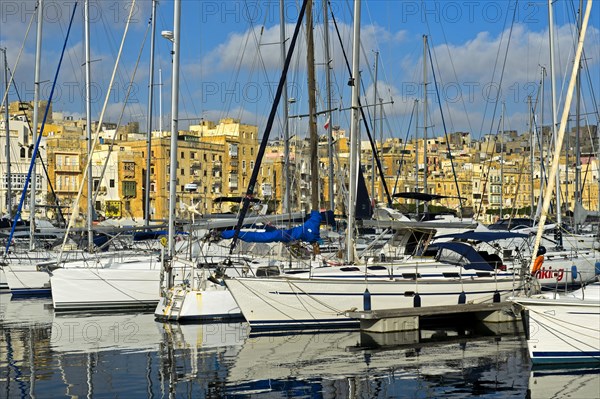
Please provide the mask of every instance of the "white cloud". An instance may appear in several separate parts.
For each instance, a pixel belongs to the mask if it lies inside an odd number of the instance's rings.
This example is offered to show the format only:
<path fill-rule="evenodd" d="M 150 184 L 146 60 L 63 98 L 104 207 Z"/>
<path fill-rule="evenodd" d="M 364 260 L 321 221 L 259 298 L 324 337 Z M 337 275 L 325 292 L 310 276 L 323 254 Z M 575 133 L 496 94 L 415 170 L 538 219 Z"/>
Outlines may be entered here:
<path fill-rule="evenodd" d="M 255 69 L 264 66 L 269 70 L 279 70 L 282 64 L 279 43 L 280 27 L 276 26 L 263 29 L 258 26 L 241 33 L 232 33 L 228 36 L 226 41 L 220 44 L 206 56 L 203 66 L 208 70 L 216 72 L 224 70 L 234 70 L 238 68 Z M 406 35 L 404 31 L 391 32 L 378 25 L 365 25 L 361 31 L 361 46 L 367 52 L 384 44 L 404 42 Z M 330 24 L 330 39 L 332 66 L 335 69 L 341 68 L 346 71 L 345 62 L 336 32 Z M 304 27 L 300 32 L 298 37 L 292 65 L 297 65 L 304 71 L 306 64 L 306 40 Z M 316 25 L 314 30 L 315 60 L 315 64 L 324 64 L 323 25 Z M 348 59 L 351 63 L 351 48 L 352 28 L 349 24 L 337 23 Z M 285 28 L 287 37 L 289 42 L 293 34 L 294 24 L 287 24 Z"/>

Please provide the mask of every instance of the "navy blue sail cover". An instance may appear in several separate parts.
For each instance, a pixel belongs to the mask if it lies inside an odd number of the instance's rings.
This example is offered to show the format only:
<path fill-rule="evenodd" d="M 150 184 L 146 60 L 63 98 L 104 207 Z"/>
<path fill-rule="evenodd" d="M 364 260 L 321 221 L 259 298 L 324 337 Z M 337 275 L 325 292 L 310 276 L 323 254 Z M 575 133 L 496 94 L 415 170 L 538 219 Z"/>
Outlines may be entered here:
<path fill-rule="evenodd" d="M 289 229 L 274 229 L 262 232 L 248 231 L 240 231 L 239 235 L 239 239 L 246 242 L 264 243 L 277 242 L 290 243 L 288 242 L 303 241 L 313 243 L 320 240 L 320 231 L 321 215 L 319 211 L 312 210 L 309 219 L 302 225 Z M 235 230 L 226 230 L 221 233 L 221 237 L 225 239 L 233 238 Z"/>

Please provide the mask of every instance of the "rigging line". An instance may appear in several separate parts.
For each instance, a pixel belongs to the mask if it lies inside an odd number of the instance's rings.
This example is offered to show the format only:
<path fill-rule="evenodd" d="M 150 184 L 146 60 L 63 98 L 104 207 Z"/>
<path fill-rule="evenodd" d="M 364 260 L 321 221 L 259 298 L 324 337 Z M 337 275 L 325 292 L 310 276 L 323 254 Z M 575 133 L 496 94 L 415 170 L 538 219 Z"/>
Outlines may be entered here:
<path fill-rule="evenodd" d="M 445 47 L 448 54 L 447 61 L 448 59 L 455 79 L 457 83 L 459 81 L 458 76 L 456 69 L 450 50 L 447 37 L 444 28 L 443 24 L 439 24 L 444 41 Z M 471 132 L 475 131 L 472 126 L 471 122 L 464 98 L 461 90 L 461 101 L 467 122 L 467 124 Z M 427 22 L 428 31 L 430 38 L 429 40 L 431 41 L 431 30 L 428 21 Z M 436 63 L 438 70 L 441 70 L 436 55 Z M 436 54 L 435 49 L 433 51 L 434 56 Z M 450 118 L 453 117 L 449 112 Z"/>
<path fill-rule="evenodd" d="M 298 18 L 288 51 L 273 103 L 258 152 L 256 158 L 256 162 L 254 166 L 246 194 L 243 199 L 242 207 L 241 207 L 230 249 L 230 256 L 235 248 L 243 221 L 250 204 L 250 199 L 254 193 L 254 186 L 256 183 L 263 157 L 264 156 L 278 107 L 286 77 L 299 33 L 306 8 L 308 0 L 304 0 Z"/>
<path fill-rule="evenodd" d="M 117 52 L 115 48 L 116 42 L 114 35 L 114 29 L 109 29 L 107 22 L 104 17 L 104 15 L 101 15 L 101 19 L 104 30 L 107 37 L 110 37 L 111 41 L 109 41 L 111 52 L 113 57 L 116 58 Z M 146 110 L 141 108 L 141 102 L 138 101 L 134 103 L 130 103 L 128 108 L 129 112 L 129 116 L 132 120 L 135 115 L 145 115 Z M 125 66 L 117 71 L 120 87 L 124 89 L 127 87 L 127 82 L 130 82 L 129 74 Z M 119 93 L 117 102 L 121 102 L 120 97 L 120 89 L 116 92 Z M 111 88 L 107 88 L 107 92 L 111 92 Z"/>
<path fill-rule="evenodd" d="M 490 131 L 492 131 L 493 122 L 496 116 L 497 108 L 505 72 L 509 49 L 515 22 L 516 21 L 518 6 L 518 0 L 515 0 L 515 5 L 506 46 L 506 49 L 500 74 L 500 80 L 498 86 L 498 95 L 494 104 L 493 112 L 490 124 Z M 501 44 L 503 40 L 504 30 L 503 31 L 496 58 L 492 75 L 492 79 L 494 78 L 496 71 L 497 64 L 499 57 L 500 59 Z M 483 133 L 483 126 L 485 118 L 487 111 L 487 101 L 484 112 L 484 114 L 480 130 L 480 134 Z M 505 27 L 509 13 L 507 11 L 506 17 L 504 23 Z M 508 2 L 507 10 L 509 10 L 510 2 Z"/>
<path fill-rule="evenodd" d="M 452 131 L 456 131 L 454 125 L 452 113 L 451 114 L 449 104 L 446 100 L 444 103 L 448 117 L 449 121 L 449 125 Z M 432 66 L 435 62 L 438 71 L 441 71 L 440 65 L 438 59 L 437 54 L 435 51 L 435 47 L 432 45 L 430 45 L 430 49 L 433 47 L 431 58 L 431 62 Z M 432 38 L 428 37 L 428 44 L 432 44 L 433 42 Z M 443 86 L 443 80 L 440 75 L 440 86 L 444 87 Z M 470 121 L 467 114 L 467 119 L 469 127 L 471 129 Z M 433 116 L 429 115 L 430 119 Z"/>
<path fill-rule="evenodd" d="M 358 101 L 359 109 L 362 117 L 365 130 L 370 142 L 372 152 L 376 162 L 380 179 L 386 195 L 388 206 L 391 207 L 393 202 L 386 182 L 381 160 L 377 157 L 375 157 L 377 150 L 369 128 L 368 121 L 359 97 Z M 330 11 L 340 45 L 347 69 L 352 80 L 354 80 L 354 84 L 360 84 L 360 76 L 356 77 L 352 77 L 352 69 L 349 62 L 348 57 L 344 48 L 338 24 L 330 6 Z"/>
<path fill-rule="evenodd" d="M 498 97 L 494 103 L 493 114 L 490 123 L 490 132 L 493 131 L 493 121 L 495 120 L 497 109 L 500 91 L 501 90 L 508 57 L 507 57 L 510 46 L 510 43 L 516 17 L 516 12 L 518 8 L 518 0 L 516 0 L 513 14 L 513 18 L 510 26 L 509 35 L 500 76 L 500 81 L 498 85 Z M 480 217 L 483 207 L 483 196 L 485 193 L 489 176 L 489 172 L 491 168 L 491 162 L 487 169 L 488 173 L 483 185 L 483 189 L 482 202 L 481 200 L 476 215 Z M 492 75 L 492 80 L 495 75 L 498 61 L 500 55 L 500 44 L 499 46 Z M 480 136 L 483 131 L 483 126 L 485 122 L 485 116 L 487 113 L 487 101 L 486 103 L 480 129 Z M 492 146 L 492 150 L 490 156 L 493 157 L 495 150 L 495 146 Z M 491 143 L 489 140 L 486 146 L 486 154 Z M 503 42 L 504 30 L 503 32 L 500 42 Z M 509 18 L 507 12 L 506 18 Z M 506 19 L 505 20 L 505 27 L 506 25 Z"/>
<path fill-rule="evenodd" d="M 440 109 L 441 118 L 448 152 L 448 157 L 450 160 L 453 175 L 459 201 L 459 211 L 462 216 L 463 210 L 460 189 L 457 176 L 453 158 L 451 151 L 449 139 L 441 101 L 435 70 L 433 66 L 433 62 L 431 62 L 431 66 L 432 74 L 436 91 L 437 98 Z M 430 46 L 427 46 L 428 54 L 431 61 L 433 61 L 432 59 L 431 50 Z"/>
<path fill-rule="evenodd" d="M 410 116 L 404 144 L 404 149 L 406 149 L 406 147 L 408 140 L 412 123 L 413 117 L 415 113 L 416 108 L 418 104 L 418 101 L 415 101 L 413 105 L 413 109 Z M 398 169 L 398 174 L 397 174 L 395 183 L 393 189 L 392 193 L 395 194 L 400 176 L 402 172 L 404 160 L 405 151 L 401 151 L 400 163 Z"/>
<path fill-rule="evenodd" d="M 131 92 L 140 61 L 152 22 L 150 17 L 142 42 L 130 81 L 127 87 L 127 91 L 122 105 L 120 114 L 116 124 L 109 148 L 99 178 L 101 182 L 104 177 L 110 160 L 110 156 L 113 151 L 118 131 L 121 126 L 122 119 L 126 108 L 128 104 L 129 97 Z M 93 196 L 93 203 L 95 203 L 100 190 L 100 185 L 98 185 L 94 191 Z M 92 154 L 87 155 L 91 158 Z M 150 157 L 150 154 L 146 155 Z"/>
<path fill-rule="evenodd" d="M 249 37 L 251 35 L 254 40 L 254 44 L 256 45 L 256 51 L 255 56 L 252 63 L 252 66 L 249 72 L 249 76 L 253 75 L 254 71 L 258 69 L 257 63 L 262 66 L 262 70 L 265 78 L 268 83 L 269 77 L 266 70 L 266 65 L 262 56 L 261 48 L 263 36 L 264 36 L 265 24 L 261 25 L 260 30 L 260 34 L 257 38 L 256 28 L 253 23 L 252 19 L 249 19 L 250 29 L 248 33 Z M 267 89 L 271 97 L 267 100 L 272 102 L 272 97 L 273 93 L 272 90 L 271 85 L 267 84 Z M 244 110 L 242 103 L 238 109 L 238 117 L 240 120 Z M 278 117 L 278 121 L 281 128 L 281 122 Z M 247 8 L 247 1 L 245 1 L 245 5 Z M 268 13 L 266 13 L 265 18 L 266 19 Z M 258 106 L 258 102 L 254 103 Z"/>
<path fill-rule="evenodd" d="M 37 15 L 37 10 L 39 6 L 39 1 L 38 1 L 33 12 L 32 11 L 32 16 L 29 22 L 22 45 L 17 56 L 17 58 L 13 67 L 13 71 L 17 72 L 16 71 L 20 61 L 21 56 L 24 50 L 26 40 L 27 40 L 29 33 L 31 27 L 36 15 Z M 8 92 L 11 84 L 14 80 L 14 72 L 10 77 L 9 82 L 6 86 L 6 90 L 5 90 L 1 104 L 5 104 L 7 100 L 8 96 Z M 8 104 L 5 105 L 8 106 Z"/>
<path fill-rule="evenodd" d="M 221 116 L 227 115 L 231 110 L 234 97 L 231 93 L 235 93 L 235 85 L 239 79 L 242 66 L 250 37 L 249 31 L 245 36 L 245 40 L 241 42 L 238 48 L 238 54 L 237 62 L 236 66 L 232 72 L 230 82 L 233 82 L 233 91 L 227 89 L 225 93 L 227 97 L 223 102 L 227 104 L 225 104 L 225 108 L 221 112 Z"/>
<path fill-rule="evenodd" d="M 33 154 L 30 163 L 27 177 L 25 181 L 21 197 L 16 214 L 14 218 L 10 233 L 6 245 L 5 252 L 7 254 L 16 228 L 16 225 L 21 215 L 21 212 L 24 202 L 32 172 L 38 152 L 39 146 L 48 115 L 56 84 L 66 49 L 68 39 L 77 7 L 77 3 L 75 3 L 64 43 L 58 65 L 56 70 L 52 87 L 42 122 L 42 126 L 35 145 Z M 65 242 L 66 240 L 67 234 L 65 234 Z"/>
<path fill-rule="evenodd" d="M 38 159 L 41 164 L 43 168 L 44 173 L 46 177 L 47 183 L 54 198 L 54 200 L 57 206 L 57 210 L 59 215 L 59 222 L 64 222 L 64 217 L 61 210 L 60 201 L 55 191 L 43 158 L 38 151 Z M 16 84 L 13 80 L 13 86 L 17 95 L 19 102 L 23 102 Z M 24 113 L 29 130 L 33 131 L 30 120 L 26 113 Z"/>
<path fill-rule="evenodd" d="M 133 17 L 134 10 L 136 9 L 136 0 L 132 0 L 130 11 L 125 28 L 122 39 L 118 55 L 114 65 L 111 78 L 105 98 L 103 106 L 94 136 L 94 140 L 91 147 L 93 149 L 95 148 L 97 143 L 110 96 L 111 88 L 113 87 L 124 45 L 128 30 Z M 81 182 L 77 196 L 71 207 L 71 214 L 59 255 L 58 262 L 61 261 L 69 231 L 73 225 L 78 211 L 78 206 L 85 184 L 87 175 L 92 159 L 91 154 L 88 154 L 86 165 L 82 173 Z"/>

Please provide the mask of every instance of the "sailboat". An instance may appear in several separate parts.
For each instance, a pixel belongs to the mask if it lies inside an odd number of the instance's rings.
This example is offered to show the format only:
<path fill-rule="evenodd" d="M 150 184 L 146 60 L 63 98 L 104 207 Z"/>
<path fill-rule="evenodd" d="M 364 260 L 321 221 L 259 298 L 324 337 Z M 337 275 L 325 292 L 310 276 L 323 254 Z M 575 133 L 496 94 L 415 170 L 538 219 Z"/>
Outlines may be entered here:
<path fill-rule="evenodd" d="M 496 267 L 483 259 L 469 245 L 439 246 L 438 257 L 442 251 L 455 251 L 454 261 L 417 257 L 407 262 L 377 262 L 372 260 L 356 261 L 354 254 L 354 212 L 351 205 L 349 211 L 346 244 L 347 248 L 347 264 L 331 269 L 337 276 L 324 275 L 305 277 L 280 276 L 275 278 L 233 278 L 224 280 L 252 329 L 302 329 L 356 326 L 358 322 L 345 316 L 345 311 L 353 309 L 382 309 L 442 305 L 454 305 L 465 302 L 480 303 L 502 300 L 519 287 L 520 281 L 513 276 L 502 276 Z M 359 109 L 358 96 L 359 84 L 355 81 L 353 85 L 350 163 L 350 204 L 354 203 L 354 195 L 357 186 L 358 158 L 357 150 Z M 357 79 L 359 75 L 359 53 L 360 1 L 354 1 L 354 42 L 352 75 Z M 444 269 L 438 274 L 430 274 L 432 268 Z M 467 279 L 468 269 L 476 269 L 477 273 L 471 273 Z"/>
<path fill-rule="evenodd" d="M 168 284 L 166 291 L 161 294 L 161 298 L 155 310 L 155 317 L 159 320 L 175 321 L 196 320 L 235 319 L 242 317 L 241 311 L 226 286 L 216 278 L 208 267 L 192 267 L 191 272 L 184 271 L 189 278 L 179 284 Z M 240 231 L 253 194 L 262 158 L 264 154 L 277 109 L 285 84 L 286 77 L 300 29 L 307 2 L 304 0 L 285 60 L 275 97 L 259 150 L 247 193 L 242 201 L 242 205 L 236 228 L 232 233 L 226 232 L 223 238 L 232 239 L 229 260 L 215 273 L 222 277 L 226 273 L 233 274 L 240 277 L 248 274 L 257 275 L 269 275 L 273 273 L 279 274 L 281 270 L 273 267 L 269 264 L 256 266 L 245 260 L 241 260 L 243 264 L 234 265 L 231 257 L 238 239 L 241 234 L 251 239 L 253 233 L 244 233 Z M 268 237 L 262 236 L 254 238 L 263 242 L 280 242 L 288 240 L 292 237 L 301 239 L 304 232 L 310 233 L 308 240 L 318 241 L 319 225 L 321 220 L 319 212 L 314 212 L 304 225 L 296 229 L 276 230 L 268 233 Z"/>
<path fill-rule="evenodd" d="M 510 299 L 524 310 L 529 329 L 528 340 L 528 348 L 532 362 L 544 364 L 567 363 L 600 363 L 600 282 L 596 282 L 571 293 L 560 294 L 556 293 L 527 298 L 515 297 Z M 555 177 L 558 170 L 561 146 L 566 128 L 566 124 L 582 53 L 584 40 L 593 2 L 588 1 L 580 31 L 575 56 L 559 130 L 550 176 Z M 554 183 L 554 179 L 550 177 L 541 213 L 534 251 L 539 245 Z M 552 20 L 552 6 L 549 1 L 550 20 Z"/>

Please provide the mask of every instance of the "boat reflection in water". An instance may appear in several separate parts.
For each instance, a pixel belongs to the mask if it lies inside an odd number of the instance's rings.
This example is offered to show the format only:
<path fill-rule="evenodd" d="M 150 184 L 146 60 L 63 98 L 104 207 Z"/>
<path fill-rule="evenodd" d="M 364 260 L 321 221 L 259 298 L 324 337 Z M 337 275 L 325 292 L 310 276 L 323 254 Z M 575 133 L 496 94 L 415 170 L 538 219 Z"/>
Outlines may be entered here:
<path fill-rule="evenodd" d="M 229 393 L 243 395 L 270 391 L 289 390 L 301 396 L 310 392 L 318 392 L 327 397 L 384 397 L 413 396 L 442 397 L 455 392 L 458 397 L 475 396 L 505 390 L 516 395 L 525 391 L 529 367 L 523 339 L 515 334 L 514 326 L 508 325 L 502 335 L 484 336 L 492 330 L 467 328 L 461 330 L 440 328 L 406 332 L 382 334 L 355 331 L 284 335 L 270 335 L 250 336 L 243 344 L 227 377 Z"/>
<path fill-rule="evenodd" d="M 381 334 L 366 334 L 355 330 L 291 335 L 250 335 L 247 323 L 197 324 L 172 324 L 155 322 L 153 314 L 107 315 L 55 315 L 49 306 L 50 300 L 5 301 L 3 296 L 0 306 L 0 389 L 3 397 L 212 397 L 243 397 L 266 394 L 270 397 L 452 397 L 459 398 L 472 397 L 525 396 L 529 387 L 534 396 L 534 381 L 541 377 L 531 373 L 524 336 L 511 324 L 496 325 L 497 330 L 482 329 L 454 319 L 451 324 L 462 328 L 445 328 L 424 324 L 420 332 Z M 599 375 L 595 373 L 572 377 L 596 390 L 593 378 Z M 570 389 L 570 383 L 565 381 L 556 386 L 559 397 L 562 389 Z M 553 396 L 547 389 L 534 397 Z M 550 389 L 552 384 L 544 382 L 541 387 Z"/>
<path fill-rule="evenodd" d="M 583 368 L 579 367 L 565 368 L 555 368 L 534 366 L 529 381 L 529 389 L 528 398 L 533 399 L 564 398 L 597 398 L 600 394 L 600 368 L 595 367 Z"/>

